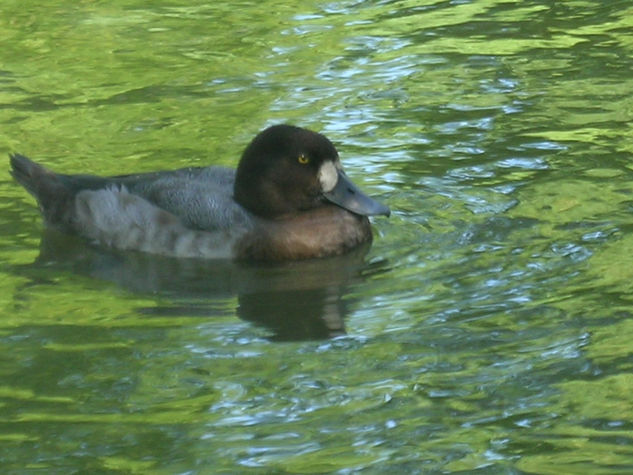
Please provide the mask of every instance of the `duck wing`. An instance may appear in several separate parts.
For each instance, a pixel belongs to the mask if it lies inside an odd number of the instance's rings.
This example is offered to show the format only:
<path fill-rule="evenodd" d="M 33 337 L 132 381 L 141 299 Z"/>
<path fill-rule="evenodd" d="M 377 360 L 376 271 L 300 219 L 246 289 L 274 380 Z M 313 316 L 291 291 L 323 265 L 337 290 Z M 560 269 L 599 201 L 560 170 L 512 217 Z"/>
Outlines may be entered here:
<path fill-rule="evenodd" d="M 179 217 L 185 226 L 195 229 L 208 231 L 219 230 L 230 230 L 231 228 L 248 226 L 251 219 L 250 214 L 233 200 L 233 185 L 235 178 L 235 170 L 221 167 L 179 169 L 172 172 L 161 172 L 147 176 L 141 175 L 120 177 L 116 178 L 117 182 L 126 187 L 131 193 L 139 195 L 159 207 Z"/>
<path fill-rule="evenodd" d="M 105 177 L 77 174 L 72 175 L 55 173 L 24 156 L 19 154 L 11 154 L 11 175 L 36 198 L 47 222 L 52 225 L 64 229 L 72 228 L 75 198 L 81 191 L 95 191 L 115 188 L 124 189 L 131 194 L 142 198 L 151 204 L 173 215 L 181 221 L 184 226 L 195 230 L 216 231 L 248 226 L 251 219 L 251 215 L 233 200 L 234 169 L 219 167 L 193 167 L 166 171 Z"/>
<path fill-rule="evenodd" d="M 178 217 L 186 227 L 204 231 L 228 230 L 232 227 L 245 227 L 249 220 L 249 214 L 233 200 L 233 185 L 235 177 L 235 170 L 221 167 L 194 167 L 168 171 L 107 177 L 84 175 L 60 175 L 61 181 L 76 192 L 83 190 L 96 190 L 114 186 L 123 187 L 130 193 L 141 197 L 156 206 Z"/>

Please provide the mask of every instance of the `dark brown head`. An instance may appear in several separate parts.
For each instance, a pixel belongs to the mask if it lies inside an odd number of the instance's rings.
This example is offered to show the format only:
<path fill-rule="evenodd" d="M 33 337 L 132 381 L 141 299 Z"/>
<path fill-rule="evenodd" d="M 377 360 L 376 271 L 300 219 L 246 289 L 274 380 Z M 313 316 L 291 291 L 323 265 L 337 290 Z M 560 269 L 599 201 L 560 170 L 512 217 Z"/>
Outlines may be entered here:
<path fill-rule="evenodd" d="M 257 215 L 266 218 L 275 218 L 294 214 L 321 206 L 327 201 L 332 202 L 359 215 L 389 214 L 389 209 L 365 195 L 349 181 L 342 170 L 336 148 L 325 136 L 305 129 L 289 125 L 275 125 L 264 130 L 257 135 L 245 150 L 238 166 L 234 188 L 234 198 L 242 206 Z"/>

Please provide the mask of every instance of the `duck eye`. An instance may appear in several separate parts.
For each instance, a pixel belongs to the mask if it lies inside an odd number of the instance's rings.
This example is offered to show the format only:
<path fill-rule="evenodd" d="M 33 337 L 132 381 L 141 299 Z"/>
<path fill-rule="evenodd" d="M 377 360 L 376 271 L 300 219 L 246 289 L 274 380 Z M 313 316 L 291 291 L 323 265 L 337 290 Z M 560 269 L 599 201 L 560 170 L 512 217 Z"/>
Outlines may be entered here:
<path fill-rule="evenodd" d="M 309 158 L 304 154 L 300 154 L 297 159 L 299 163 L 304 165 L 308 163 L 309 162 Z"/>

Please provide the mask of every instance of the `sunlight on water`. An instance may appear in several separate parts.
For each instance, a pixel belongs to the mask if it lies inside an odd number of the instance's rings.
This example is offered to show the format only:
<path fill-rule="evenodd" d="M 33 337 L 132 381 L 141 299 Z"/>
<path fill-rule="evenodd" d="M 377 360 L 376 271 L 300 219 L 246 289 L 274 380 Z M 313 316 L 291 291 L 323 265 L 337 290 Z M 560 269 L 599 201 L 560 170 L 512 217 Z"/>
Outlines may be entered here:
<path fill-rule="evenodd" d="M 8 0 L 1 15 L 0 130 L 2 153 L 21 152 L 60 172 L 114 174 L 211 164 L 233 166 L 251 137 L 270 123 L 289 122 L 323 132 L 336 144 L 348 173 L 360 186 L 392 208 L 391 218 L 375 218 L 373 247 L 338 258 L 271 266 L 178 260 L 112 252 L 43 229 L 35 202 L 5 174 L 0 181 L 0 303 L 1 307 L 0 466 L 2 473 L 356 473 L 484 472 L 489 473 L 608 473 L 633 471 L 630 362 L 631 317 L 631 159 L 633 11 L 627 1 L 513 2 L 498 1 L 254 2 L 46 2 L 38 5 Z"/>

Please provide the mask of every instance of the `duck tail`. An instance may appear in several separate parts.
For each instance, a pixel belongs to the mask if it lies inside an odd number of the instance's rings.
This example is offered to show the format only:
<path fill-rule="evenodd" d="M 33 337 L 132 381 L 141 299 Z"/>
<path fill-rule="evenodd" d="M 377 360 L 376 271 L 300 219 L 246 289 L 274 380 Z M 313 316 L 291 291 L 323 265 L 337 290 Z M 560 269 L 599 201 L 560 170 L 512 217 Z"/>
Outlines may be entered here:
<path fill-rule="evenodd" d="M 19 183 L 31 194 L 35 197 L 47 224 L 64 230 L 72 227 L 72 215 L 75 193 L 63 183 L 59 175 L 38 164 L 27 157 L 19 154 L 10 154 L 11 174 L 15 180 Z"/>

